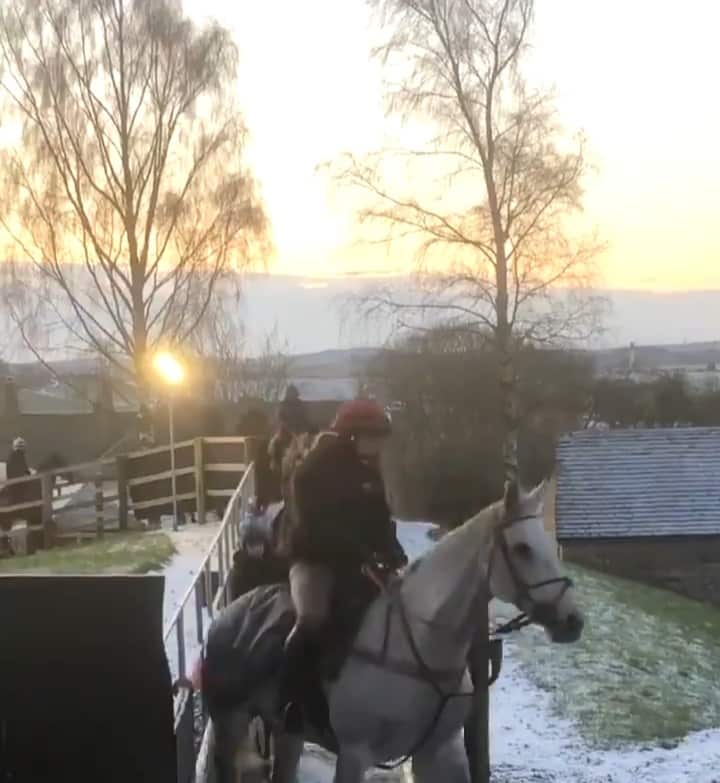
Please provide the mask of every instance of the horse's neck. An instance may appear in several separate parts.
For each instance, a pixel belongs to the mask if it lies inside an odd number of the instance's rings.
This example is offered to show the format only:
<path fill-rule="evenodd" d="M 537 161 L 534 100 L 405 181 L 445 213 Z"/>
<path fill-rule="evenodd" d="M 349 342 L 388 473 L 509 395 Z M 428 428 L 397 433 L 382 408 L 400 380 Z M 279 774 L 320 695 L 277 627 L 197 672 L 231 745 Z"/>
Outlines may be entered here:
<path fill-rule="evenodd" d="M 476 611 L 480 604 L 489 600 L 487 585 L 487 567 L 492 539 L 491 518 L 494 511 L 486 510 L 443 539 L 405 575 L 400 585 L 391 586 L 390 590 L 374 601 L 364 619 L 356 640 L 356 649 L 370 651 L 382 661 L 386 657 L 413 669 L 418 667 L 418 655 L 426 665 L 436 671 L 457 671 L 465 667 L 469 650 L 477 628 L 478 619 L 486 616 Z M 404 612 L 410 633 L 400 612 Z"/>
<path fill-rule="evenodd" d="M 445 536 L 407 576 L 402 588 L 402 597 L 410 617 L 430 626 L 450 630 L 459 643 L 469 645 L 475 631 L 474 614 L 479 602 L 489 600 L 486 578 L 492 538 L 489 509 L 469 520 L 461 527 Z"/>

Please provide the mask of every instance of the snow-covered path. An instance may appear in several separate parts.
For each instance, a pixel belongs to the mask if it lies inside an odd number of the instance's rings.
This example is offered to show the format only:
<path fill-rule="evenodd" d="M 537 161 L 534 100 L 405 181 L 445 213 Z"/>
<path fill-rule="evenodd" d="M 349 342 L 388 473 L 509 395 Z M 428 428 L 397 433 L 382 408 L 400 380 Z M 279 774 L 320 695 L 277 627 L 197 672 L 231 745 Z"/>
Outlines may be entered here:
<path fill-rule="evenodd" d="M 209 522 L 203 525 L 187 524 L 177 531 L 165 530 L 175 546 L 176 553 L 161 572 L 165 578 L 165 586 L 163 608 L 163 629 L 167 627 L 186 592 L 196 575 L 208 550 L 220 527 L 220 521 Z M 189 672 L 200 652 L 201 646 L 197 638 L 195 604 L 192 598 L 184 610 L 184 633 L 187 671 Z M 177 640 L 173 637 L 166 643 L 166 653 L 173 678 L 178 676 Z M 206 610 L 202 610 L 203 622 L 206 631 L 209 618 Z"/>

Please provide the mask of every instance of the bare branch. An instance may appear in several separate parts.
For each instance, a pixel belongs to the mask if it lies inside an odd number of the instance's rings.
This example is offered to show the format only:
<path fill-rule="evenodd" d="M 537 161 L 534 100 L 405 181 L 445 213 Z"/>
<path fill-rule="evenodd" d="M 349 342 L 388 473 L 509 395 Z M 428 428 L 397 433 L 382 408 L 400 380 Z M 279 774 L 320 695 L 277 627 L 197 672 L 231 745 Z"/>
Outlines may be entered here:
<path fill-rule="evenodd" d="M 2 151 L 0 219 L 28 263 L 17 269 L 29 291 L 42 280 L 54 305 L 44 308 L 90 348 L 110 350 L 115 359 L 130 360 L 140 380 L 145 355 L 159 343 L 183 339 L 197 326 L 212 301 L 216 283 L 253 262 L 255 248 L 265 235 L 266 224 L 253 179 L 242 161 L 247 133 L 234 97 L 237 54 L 228 32 L 213 22 L 201 28 L 187 20 L 174 0 L 9 0 L 0 9 L 0 110 L 22 129 L 22 146 Z"/>
<path fill-rule="evenodd" d="M 572 148 L 557 121 L 551 95 L 529 89 L 520 70 L 535 6 L 533 0 L 371 0 L 388 35 L 377 51 L 392 78 L 387 83 L 388 112 L 431 126 L 427 143 L 404 148 L 394 145 L 361 161 L 347 156 L 332 169 L 337 180 L 362 199 L 358 217 L 401 252 L 414 252 L 416 297 L 382 289 L 364 296 L 364 312 L 392 314 L 403 328 L 433 329 L 439 320 L 458 332 L 479 330 L 492 337 L 498 359 L 505 432 L 504 456 L 508 478 L 515 476 L 515 443 L 518 418 L 514 353 L 523 343 L 556 344 L 586 338 L 598 329 L 599 301 L 591 295 L 592 260 L 602 246 L 568 234 L 566 218 L 581 207 L 585 162 L 582 140 Z"/>

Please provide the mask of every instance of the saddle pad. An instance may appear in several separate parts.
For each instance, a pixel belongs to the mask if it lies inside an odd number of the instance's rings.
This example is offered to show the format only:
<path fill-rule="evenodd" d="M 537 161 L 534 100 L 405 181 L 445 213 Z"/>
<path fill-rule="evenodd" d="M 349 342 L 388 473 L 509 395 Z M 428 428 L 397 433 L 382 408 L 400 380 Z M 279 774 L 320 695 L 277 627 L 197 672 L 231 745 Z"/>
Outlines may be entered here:
<path fill-rule="evenodd" d="M 271 677 L 277 670 L 282 662 L 284 641 L 295 623 L 295 613 L 287 586 L 276 584 L 257 588 L 237 598 L 215 619 L 209 631 L 203 670 L 203 690 L 210 710 L 245 701 L 258 683 Z"/>

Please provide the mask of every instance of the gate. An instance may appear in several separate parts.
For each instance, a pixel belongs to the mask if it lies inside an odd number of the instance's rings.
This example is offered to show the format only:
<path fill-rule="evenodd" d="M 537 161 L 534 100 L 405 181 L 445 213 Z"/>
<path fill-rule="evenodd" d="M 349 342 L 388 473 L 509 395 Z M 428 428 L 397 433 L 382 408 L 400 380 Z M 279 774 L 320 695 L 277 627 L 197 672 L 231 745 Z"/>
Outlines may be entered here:
<path fill-rule="evenodd" d="M 162 635 L 163 576 L 1 576 L 0 581 L 0 628 L 4 629 L 0 651 L 0 780 L 18 783 L 56 783 L 61 779 L 79 783 L 125 783 L 147 779 L 159 783 L 177 783 L 177 770 L 173 732 L 171 680 Z"/>

